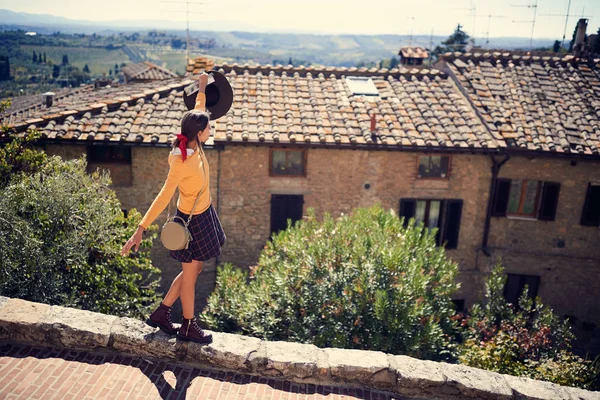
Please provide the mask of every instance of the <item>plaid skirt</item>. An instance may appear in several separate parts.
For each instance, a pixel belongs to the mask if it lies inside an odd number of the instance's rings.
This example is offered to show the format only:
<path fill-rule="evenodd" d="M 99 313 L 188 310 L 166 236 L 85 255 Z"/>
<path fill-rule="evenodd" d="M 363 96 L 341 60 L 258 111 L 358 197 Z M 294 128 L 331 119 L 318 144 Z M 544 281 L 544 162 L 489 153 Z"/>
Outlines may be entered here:
<path fill-rule="evenodd" d="M 221 249 L 225 242 L 226 237 L 217 214 L 212 204 L 211 204 L 208 209 L 200 214 L 193 215 L 188 228 L 192 237 L 187 249 L 171 251 L 169 251 L 171 257 L 181 262 L 189 263 L 194 260 L 202 261 L 206 261 L 217 256 L 221 253 Z M 182 213 L 178 208 L 177 215 L 187 221 L 189 215 Z"/>

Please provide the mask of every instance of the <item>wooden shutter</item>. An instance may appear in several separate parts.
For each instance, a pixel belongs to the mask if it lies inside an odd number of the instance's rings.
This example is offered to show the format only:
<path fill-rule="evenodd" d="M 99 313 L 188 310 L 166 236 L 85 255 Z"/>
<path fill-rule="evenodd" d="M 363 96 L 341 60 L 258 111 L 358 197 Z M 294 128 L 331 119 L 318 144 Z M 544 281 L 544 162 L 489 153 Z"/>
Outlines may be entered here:
<path fill-rule="evenodd" d="M 404 217 L 404 223 L 406 227 L 410 219 L 415 217 L 416 207 L 416 199 L 410 198 L 400 199 L 399 217 Z"/>
<path fill-rule="evenodd" d="M 506 217 L 510 194 L 511 183 L 511 179 L 497 179 L 495 191 L 495 196 L 493 205 L 492 210 L 492 216 L 499 217 Z"/>
<path fill-rule="evenodd" d="M 554 221 L 555 219 L 560 189 L 560 183 L 550 182 L 544 182 L 542 190 L 542 194 L 541 198 L 540 207 L 538 213 L 538 219 L 546 221 Z"/>
<path fill-rule="evenodd" d="M 274 195 L 271 196 L 271 234 L 276 233 L 287 228 L 287 220 L 291 218 L 292 222 L 302 219 L 303 205 L 303 195 Z"/>
<path fill-rule="evenodd" d="M 442 243 L 446 242 L 446 249 L 453 249 L 457 248 L 463 204 L 463 200 L 458 200 L 454 199 L 445 201 L 445 209 L 443 227 Z"/>
<path fill-rule="evenodd" d="M 600 225 L 600 186 L 589 184 L 587 192 L 581 219 L 581 225 L 590 226 L 596 226 Z"/>
<path fill-rule="evenodd" d="M 540 277 L 527 275 L 513 274 L 508 273 L 507 276 L 507 280 L 504 292 L 504 296 L 507 301 L 515 305 L 518 305 L 518 299 L 521 295 L 526 285 L 528 286 L 528 298 L 534 299 L 537 295 L 540 283 Z"/>

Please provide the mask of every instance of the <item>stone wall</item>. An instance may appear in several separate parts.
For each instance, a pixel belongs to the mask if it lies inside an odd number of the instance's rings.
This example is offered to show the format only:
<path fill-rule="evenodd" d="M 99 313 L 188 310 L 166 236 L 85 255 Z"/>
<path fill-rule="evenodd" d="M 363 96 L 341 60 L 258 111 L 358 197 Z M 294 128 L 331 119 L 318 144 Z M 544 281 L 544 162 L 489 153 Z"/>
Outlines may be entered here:
<path fill-rule="evenodd" d="M 200 367 L 295 381 L 293 382 L 384 390 L 405 398 L 454 400 L 471 399 L 506 400 L 510 399 L 527 400 L 600 400 L 600 393 L 496 373 L 465 366 L 417 359 L 405 356 L 373 351 L 319 348 L 311 344 L 264 341 L 256 338 L 211 331 L 213 343 L 206 345 L 180 341 L 136 319 L 116 317 L 87 311 L 0 297 L 0 341 L 10 341 L 72 349 L 97 349 L 163 362 L 181 362 Z"/>
<path fill-rule="evenodd" d="M 557 182 L 561 185 L 555 221 L 541 221 L 532 219 L 504 218 L 492 218 L 489 244 L 493 254 L 489 260 L 492 264 L 497 258 L 501 258 L 508 273 L 540 276 L 540 283 L 538 294 L 545 304 L 551 307 L 560 315 L 568 315 L 572 318 L 577 335 L 582 341 L 589 340 L 587 348 L 594 353 L 600 353 L 600 273 L 600 248 L 599 244 L 600 232 L 598 227 L 581 226 L 580 221 L 589 182 L 600 182 L 600 162 L 578 161 L 573 166 L 570 160 L 539 158 L 512 157 L 502 168 L 499 177 L 511 179 L 526 179 Z M 485 270 L 487 266 L 482 264 L 481 268 Z"/>
<path fill-rule="evenodd" d="M 471 284 L 478 276 L 475 270 L 476 253 L 481 243 L 489 189 L 491 161 L 486 157 L 471 155 L 452 155 L 450 178 L 446 180 L 431 180 L 417 179 L 417 153 L 400 152 L 326 149 L 308 149 L 306 177 L 269 177 L 269 148 L 265 146 L 231 146 L 222 151 L 222 168 L 220 186 L 220 214 L 228 239 L 221 261 L 231 262 L 244 268 L 255 263 L 270 234 L 270 194 L 302 194 L 304 198 L 304 213 L 311 206 L 320 217 L 326 212 L 338 217 L 342 213 L 350 213 L 355 207 L 368 207 L 377 203 L 398 213 L 400 198 L 464 199 L 458 249 L 448 251 L 449 255 L 460 264 L 463 287 L 456 297 L 464 297 L 474 289 Z M 364 184 L 369 184 L 370 188 L 366 189 Z"/>
<path fill-rule="evenodd" d="M 556 220 L 551 222 L 530 219 L 492 218 L 489 245 L 493 255 L 487 256 L 480 250 L 484 228 L 491 176 L 491 160 L 487 155 L 452 154 L 450 177 L 445 180 L 425 180 L 416 178 L 418 153 L 383 151 L 326 149 L 308 149 L 306 177 L 269 177 L 269 146 L 226 146 L 224 150 L 206 149 L 211 178 L 211 193 L 228 238 L 219 262 L 230 262 L 241 267 L 254 265 L 270 234 L 270 199 L 272 194 L 302 194 L 304 198 L 304 213 L 311 206 L 320 217 L 327 211 L 334 216 L 378 203 L 398 212 L 400 198 L 460 199 L 464 201 L 457 249 L 447 251 L 449 256 L 459 263 L 461 288 L 455 296 L 469 306 L 483 297 L 484 282 L 497 258 L 502 256 L 507 272 L 541 276 L 539 295 L 560 314 L 574 316 L 579 337 L 586 337 L 600 348 L 600 310 L 597 306 L 600 296 L 600 275 L 596 274 L 600 263 L 600 248 L 596 246 L 600 233 L 597 227 L 584 227 L 579 224 L 588 182 L 600 181 L 599 162 L 579 161 L 573 166 L 569 160 L 542 158 L 513 157 L 501 168 L 500 177 L 560 182 L 561 187 Z M 145 212 L 163 185 L 168 169 L 168 148 L 132 147 L 132 186 L 114 186 L 125 209 L 135 207 Z M 162 290 L 166 292 L 172 280 L 180 271 L 180 265 L 169 257 L 167 251 L 157 242 L 152 250 L 153 261 L 162 271 Z M 197 291 L 197 306 L 201 307 L 214 287 L 216 271 L 214 260 L 208 263 L 199 279 Z M 70 158 L 76 157 L 85 152 L 85 146 L 49 145 L 46 152 Z M 156 222 L 161 226 L 166 216 L 165 211 Z"/>

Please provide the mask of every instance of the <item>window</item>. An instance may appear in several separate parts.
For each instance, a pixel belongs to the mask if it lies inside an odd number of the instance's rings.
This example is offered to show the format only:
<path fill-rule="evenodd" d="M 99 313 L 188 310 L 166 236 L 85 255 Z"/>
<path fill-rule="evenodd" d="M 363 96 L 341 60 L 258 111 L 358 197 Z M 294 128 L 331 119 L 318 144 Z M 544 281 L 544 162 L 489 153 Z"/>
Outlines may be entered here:
<path fill-rule="evenodd" d="M 593 184 L 589 183 L 584 205 L 581 220 L 581 225 L 588 226 L 600 226 L 600 185 Z"/>
<path fill-rule="evenodd" d="M 365 77 L 347 77 L 346 80 L 349 88 L 353 95 L 378 96 L 379 96 L 379 92 L 372 79 Z"/>
<path fill-rule="evenodd" d="M 543 182 L 531 180 L 520 180 L 498 179 L 496 185 L 494 193 L 494 201 L 492 209 L 492 215 L 497 217 L 516 216 L 521 216 L 535 218 L 542 220 L 549 221 L 555 220 L 556 213 L 560 188 L 560 184 L 553 182 Z"/>
<path fill-rule="evenodd" d="M 458 199 L 445 200 L 413 199 L 400 199 L 400 217 L 404 217 L 406 225 L 411 218 L 414 218 L 417 224 L 421 223 L 425 226 L 431 229 L 438 228 L 436 238 L 438 245 L 445 244 L 447 249 L 453 249 L 457 248 L 458 242 L 463 201 Z"/>
<path fill-rule="evenodd" d="M 506 300 L 514 305 L 518 305 L 518 300 L 526 286 L 528 287 L 528 298 L 534 299 L 537 295 L 540 282 L 540 276 L 534 276 L 514 274 L 507 274 L 508 276 L 507 282 L 504 289 L 504 296 Z"/>
<path fill-rule="evenodd" d="M 117 146 L 92 146 L 88 148 L 88 158 L 89 162 L 96 163 L 126 163 L 131 164 L 131 147 Z"/>
<path fill-rule="evenodd" d="M 419 156 L 418 177 L 421 178 L 447 178 L 449 171 L 450 156 Z"/>
<path fill-rule="evenodd" d="M 114 186 L 130 186 L 133 184 L 132 173 L 132 164 L 131 147 L 119 146 L 90 146 L 88 149 L 88 172 L 94 172 L 99 168 L 110 172 L 113 187 Z"/>
<path fill-rule="evenodd" d="M 302 195 L 271 195 L 271 235 L 287 228 L 288 219 L 293 224 L 294 222 L 302 219 L 303 207 L 304 200 Z"/>
<path fill-rule="evenodd" d="M 511 183 L 508 207 L 507 211 L 509 215 L 530 216 L 533 217 L 536 212 L 540 183 L 539 181 L 521 180 L 512 180 Z"/>
<path fill-rule="evenodd" d="M 271 160 L 270 176 L 306 176 L 306 150 L 276 149 L 272 149 L 270 154 Z"/>
<path fill-rule="evenodd" d="M 455 299 L 451 301 L 454 303 L 455 309 L 457 313 L 464 312 L 465 310 L 465 300 L 463 299 Z"/>

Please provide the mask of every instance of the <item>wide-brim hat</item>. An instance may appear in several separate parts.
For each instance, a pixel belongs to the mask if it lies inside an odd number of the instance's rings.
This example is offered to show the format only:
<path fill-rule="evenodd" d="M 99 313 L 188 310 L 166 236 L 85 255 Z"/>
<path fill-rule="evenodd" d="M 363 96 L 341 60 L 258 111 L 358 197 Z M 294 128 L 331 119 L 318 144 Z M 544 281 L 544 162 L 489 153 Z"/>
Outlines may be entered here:
<path fill-rule="evenodd" d="M 207 86 L 205 91 L 206 99 L 206 108 L 210 113 L 210 120 L 215 120 L 221 117 L 227 113 L 231 107 L 233 102 L 233 90 L 227 78 L 221 73 L 215 70 L 207 72 L 214 77 L 214 82 L 208 85 Z M 185 90 L 183 92 L 184 102 L 188 110 L 194 110 L 196 99 L 198 91 L 197 90 L 188 95 Z"/>

